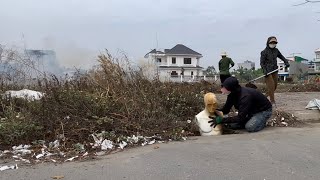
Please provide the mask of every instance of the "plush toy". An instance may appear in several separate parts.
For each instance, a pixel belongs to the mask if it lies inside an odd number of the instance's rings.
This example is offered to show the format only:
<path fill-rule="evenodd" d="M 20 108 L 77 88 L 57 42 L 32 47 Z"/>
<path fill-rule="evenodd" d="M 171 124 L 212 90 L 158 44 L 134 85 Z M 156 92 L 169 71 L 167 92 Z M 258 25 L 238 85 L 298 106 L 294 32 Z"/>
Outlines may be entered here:
<path fill-rule="evenodd" d="M 211 127 L 209 122 L 207 121 L 213 120 L 209 118 L 209 116 L 216 117 L 217 115 L 222 117 L 223 115 L 223 113 L 219 111 L 216 110 L 218 105 L 216 97 L 214 93 L 206 93 L 204 97 L 205 109 L 195 116 L 195 121 L 199 128 L 199 129 L 201 136 L 221 135 L 223 131 L 222 126 L 221 124 L 216 125 L 216 127 Z"/>

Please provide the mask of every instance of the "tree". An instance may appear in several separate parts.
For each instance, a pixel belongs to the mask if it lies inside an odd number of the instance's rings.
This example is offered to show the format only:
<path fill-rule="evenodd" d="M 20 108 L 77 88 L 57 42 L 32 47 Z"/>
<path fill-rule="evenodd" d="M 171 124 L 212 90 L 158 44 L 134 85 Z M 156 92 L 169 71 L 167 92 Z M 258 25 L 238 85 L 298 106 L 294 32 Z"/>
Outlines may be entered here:
<path fill-rule="evenodd" d="M 320 1 L 318 0 L 305 0 L 305 2 L 298 4 L 293 5 L 295 6 L 299 6 L 309 3 L 320 3 Z"/>
<path fill-rule="evenodd" d="M 204 71 L 204 75 L 209 76 L 213 76 L 217 73 L 215 67 L 213 66 L 208 66 L 206 70 Z"/>
<path fill-rule="evenodd" d="M 320 3 L 320 0 L 305 0 L 305 2 L 293 5 L 294 6 L 299 6 L 304 5 L 310 3 Z M 319 19 L 318 21 L 320 21 Z M 318 11 L 318 13 L 319 13 L 319 12 Z"/>
<path fill-rule="evenodd" d="M 263 73 L 263 72 L 261 68 L 257 69 L 258 70 L 252 69 L 254 68 L 247 70 L 249 69 L 245 69 L 241 67 L 236 70 L 234 70 L 233 74 L 238 78 L 240 82 L 247 82 L 264 74 Z"/>

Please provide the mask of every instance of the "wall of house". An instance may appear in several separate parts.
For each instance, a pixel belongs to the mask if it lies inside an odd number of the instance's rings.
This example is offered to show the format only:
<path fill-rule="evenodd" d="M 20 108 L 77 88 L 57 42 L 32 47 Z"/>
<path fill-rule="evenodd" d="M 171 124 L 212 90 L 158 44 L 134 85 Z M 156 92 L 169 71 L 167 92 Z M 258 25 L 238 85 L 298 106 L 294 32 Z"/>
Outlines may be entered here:
<path fill-rule="evenodd" d="M 195 67 L 195 66 L 199 65 L 199 63 L 196 57 L 184 56 L 167 56 L 167 65 L 170 66 L 175 66 L 173 65 L 180 66 L 191 66 Z M 184 58 L 191 58 L 191 64 L 184 64 Z M 172 64 L 172 57 L 176 57 L 176 64 Z"/>
<path fill-rule="evenodd" d="M 174 70 L 174 69 L 169 70 L 167 69 L 162 69 L 160 70 L 159 71 L 159 75 L 162 76 L 170 76 L 171 78 L 171 73 L 172 71 L 176 71 L 177 72 L 177 76 L 180 76 L 182 71 L 181 70 L 181 69 Z M 184 72 L 184 76 L 193 76 L 191 75 L 193 71 L 193 75 L 195 76 L 203 76 L 203 72 L 202 70 L 192 69 L 194 70 L 185 69 Z"/>

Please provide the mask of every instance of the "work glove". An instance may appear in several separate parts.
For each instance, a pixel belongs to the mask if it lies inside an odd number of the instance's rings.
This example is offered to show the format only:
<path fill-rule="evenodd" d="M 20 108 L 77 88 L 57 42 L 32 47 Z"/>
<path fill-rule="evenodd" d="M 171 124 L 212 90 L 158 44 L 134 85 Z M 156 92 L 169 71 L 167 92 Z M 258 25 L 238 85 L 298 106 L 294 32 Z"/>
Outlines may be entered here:
<path fill-rule="evenodd" d="M 286 64 L 285 62 L 285 68 L 289 68 L 290 66 L 291 65 L 287 62 Z"/>
<path fill-rule="evenodd" d="M 218 116 L 215 112 L 216 116 L 216 117 L 209 116 L 210 119 L 213 119 L 207 122 L 212 124 L 210 126 L 212 127 L 213 125 L 214 129 L 217 125 L 222 123 L 222 117 Z"/>

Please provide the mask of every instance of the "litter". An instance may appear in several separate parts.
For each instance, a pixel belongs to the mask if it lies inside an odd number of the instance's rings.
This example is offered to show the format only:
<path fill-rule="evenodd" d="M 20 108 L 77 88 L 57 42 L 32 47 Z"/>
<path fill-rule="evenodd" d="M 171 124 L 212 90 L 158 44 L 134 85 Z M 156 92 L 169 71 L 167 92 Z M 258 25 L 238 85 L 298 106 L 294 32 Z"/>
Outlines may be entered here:
<path fill-rule="evenodd" d="M 119 144 L 119 148 L 124 149 L 125 146 L 127 146 L 127 142 L 123 141 Z"/>
<path fill-rule="evenodd" d="M 320 100 L 318 99 L 314 99 L 312 100 L 311 100 L 305 108 L 311 110 L 320 110 Z"/>
<path fill-rule="evenodd" d="M 65 161 L 65 162 L 69 161 L 73 161 L 76 157 L 77 158 L 79 157 L 77 156 L 70 158 L 66 160 Z"/>
<path fill-rule="evenodd" d="M 148 143 L 148 145 L 151 145 L 155 143 L 156 142 L 154 138 L 153 140 Z"/>
<path fill-rule="evenodd" d="M 50 142 L 49 144 L 49 148 L 58 148 L 60 145 L 59 140 L 55 140 L 54 142 Z"/>
<path fill-rule="evenodd" d="M 36 157 L 36 159 L 38 159 L 44 156 L 44 154 L 38 154 Z"/>
<path fill-rule="evenodd" d="M 65 177 L 63 176 L 54 176 L 50 178 L 54 179 L 63 179 Z"/>
<path fill-rule="evenodd" d="M 18 169 L 17 163 L 16 165 L 8 166 L 2 166 L 0 167 L 0 171 L 2 171 L 12 169 Z"/>
<path fill-rule="evenodd" d="M 23 89 L 18 91 L 10 90 L 5 92 L 4 96 L 13 98 L 14 96 L 14 98 L 18 98 L 27 99 L 29 101 L 40 100 L 43 96 L 44 94 L 40 92 L 26 89 Z"/>
<path fill-rule="evenodd" d="M 101 150 L 103 150 L 112 149 L 113 147 L 112 141 L 108 140 L 105 139 L 101 144 Z"/>
<path fill-rule="evenodd" d="M 27 149 L 31 147 L 31 145 L 20 145 L 18 146 L 13 146 L 12 149 L 13 149 L 12 153 L 15 154 L 22 154 L 22 156 L 29 154 L 33 153 L 31 152 L 33 151 Z M 8 154 L 10 152 L 9 150 Z"/>

